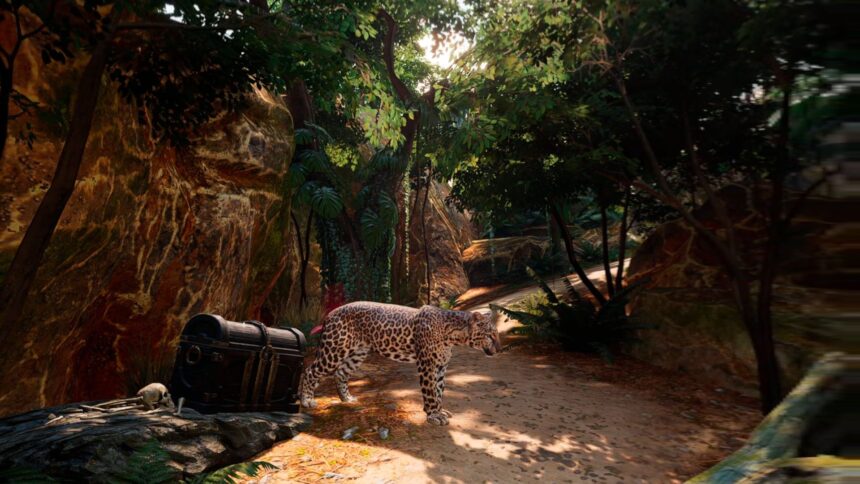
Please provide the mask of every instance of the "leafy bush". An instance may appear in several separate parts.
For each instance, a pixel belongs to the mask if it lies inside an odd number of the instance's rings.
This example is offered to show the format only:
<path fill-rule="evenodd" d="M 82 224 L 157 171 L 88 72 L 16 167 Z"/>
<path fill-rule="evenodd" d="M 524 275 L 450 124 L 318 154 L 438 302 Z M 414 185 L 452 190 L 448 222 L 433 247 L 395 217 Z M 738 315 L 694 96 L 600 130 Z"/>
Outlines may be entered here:
<path fill-rule="evenodd" d="M 445 299 L 439 301 L 439 307 L 443 309 L 454 309 L 458 303 L 458 296 L 452 296 Z"/>
<path fill-rule="evenodd" d="M 597 263 L 602 261 L 602 243 L 593 243 L 584 239 L 577 244 L 581 252 L 580 258 L 585 262 Z M 610 260 L 614 260 L 611 257 Z"/>
<path fill-rule="evenodd" d="M 547 305 L 549 302 L 545 293 L 541 291 L 542 292 L 534 292 L 521 299 L 512 306 L 513 310 L 522 311 L 531 314 L 537 315 L 541 314 L 541 306 Z"/>
<path fill-rule="evenodd" d="M 512 333 L 560 342 L 566 350 L 573 351 L 597 353 L 608 362 L 612 361 L 611 348 L 622 342 L 635 341 L 635 330 L 653 328 L 649 325 L 639 324 L 626 314 L 625 308 L 632 295 L 645 281 L 640 281 L 628 286 L 617 293 L 602 306 L 597 306 L 589 300 L 582 297 L 566 277 L 563 280 L 567 288 L 567 301 L 563 300 L 529 267 L 528 272 L 537 282 L 543 293 L 538 295 L 531 295 L 519 303 L 514 310 L 491 304 L 492 308 L 520 322 L 522 326 L 512 329 Z"/>

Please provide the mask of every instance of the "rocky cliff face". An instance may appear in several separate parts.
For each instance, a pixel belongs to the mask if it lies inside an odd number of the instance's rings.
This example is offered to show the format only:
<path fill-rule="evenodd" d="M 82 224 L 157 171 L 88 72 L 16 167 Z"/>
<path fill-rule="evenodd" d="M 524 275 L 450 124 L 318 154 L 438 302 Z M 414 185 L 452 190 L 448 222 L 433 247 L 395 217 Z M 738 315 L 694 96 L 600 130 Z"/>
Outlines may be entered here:
<path fill-rule="evenodd" d="M 188 148 L 179 152 L 150 137 L 147 130 L 136 122 L 134 110 L 123 102 L 106 79 L 78 182 L 43 261 L 20 324 L 29 328 L 24 341 L 4 342 L 0 362 L 0 415 L 68 401 L 105 398 L 125 394 L 126 382 L 171 351 L 183 323 L 196 312 L 215 312 L 233 320 L 257 316 L 267 295 L 286 265 L 289 203 L 282 192 L 293 149 L 291 116 L 282 102 L 265 92 L 254 93 L 241 113 L 224 115 L 198 129 Z M 52 176 L 65 131 L 59 117 L 46 110 L 16 120 L 9 132 L 15 134 L 31 122 L 35 139 L 32 148 L 11 139 L 0 168 L 0 278 L 6 269 Z M 44 66 L 32 48 L 19 55 L 15 85 L 21 92 L 45 106 L 57 106 L 56 113 L 66 113 L 81 64 Z"/>
<path fill-rule="evenodd" d="M 643 344 L 633 347 L 633 354 L 661 366 L 688 371 L 721 385 L 756 394 L 754 354 L 734 305 L 725 273 L 713 250 L 682 220 L 660 226 L 637 251 L 630 265 L 630 276 L 634 278 L 646 275 L 652 279 L 649 287 L 634 302 L 633 308 L 644 321 L 659 325 L 657 330 L 642 331 Z M 773 306 L 777 355 L 783 372 L 787 391 L 796 383 L 813 361 L 828 350 L 850 351 L 859 344 L 856 328 L 856 295 L 847 285 L 858 269 L 856 234 L 860 226 L 857 215 L 859 208 L 857 201 L 811 198 L 792 225 L 793 231 L 780 254 Z M 740 241 L 753 261 L 762 248 L 762 203 L 753 192 L 738 186 L 730 186 L 720 192 L 736 225 Z M 707 206 L 696 213 L 709 227 L 720 227 Z"/>
<path fill-rule="evenodd" d="M 468 216 L 444 202 L 450 191 L 447 185 L 434 182 L 431 187 L 426 207 L 426 217 L 427 243 L 430 248 L 430 266 L 432 271 L 430 304 L 436 304 L 463 293 L 469 288 L 469 282 L 463 263 L 463 252 L 470 244 L 475 235 L 475 231 Z M 415 294 L 420 303 L 427 303 L 426 288 L 426 266 L 424 248 L 422 220 L 423 188 L 418 194 L 419 198 L 416 206 L 413 192 L 410 206 L 416 207 L 410 218 L 409 265 L 409 282 L 410 294 Z"/>

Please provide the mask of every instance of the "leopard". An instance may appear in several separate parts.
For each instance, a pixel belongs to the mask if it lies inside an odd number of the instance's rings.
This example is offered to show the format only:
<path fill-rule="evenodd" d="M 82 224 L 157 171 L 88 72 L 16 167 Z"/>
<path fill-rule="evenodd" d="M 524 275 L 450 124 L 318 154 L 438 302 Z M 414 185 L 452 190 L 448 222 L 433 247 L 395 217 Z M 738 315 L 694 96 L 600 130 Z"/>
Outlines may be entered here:
<path fill-rule="evenodd" d="M 445 387 L 445 376 L 454 346 L 467 346 L 481 350 L 489 357 L 502 352 L 495 313 L 485 314 L 475 311 L 450 310 L 428 305 L 418 308 L 382 303 L 360 301 L 347 304 L 333 310 L 323 320 L 319 346 L 314 361 L 303 372 L 300 388 L 301 405 L 307 409 L 315 408 L 314 392 L 322 377 L 334 374 L 338 394 L 342 402 L 352 403 L 358 400 L 349 392 L 348 379 L 372 352 L 395 361 L 417 364 L 420 386 L 427 423 L 446 426 L 453 414 L 442 407 L 442 397 Z"/>

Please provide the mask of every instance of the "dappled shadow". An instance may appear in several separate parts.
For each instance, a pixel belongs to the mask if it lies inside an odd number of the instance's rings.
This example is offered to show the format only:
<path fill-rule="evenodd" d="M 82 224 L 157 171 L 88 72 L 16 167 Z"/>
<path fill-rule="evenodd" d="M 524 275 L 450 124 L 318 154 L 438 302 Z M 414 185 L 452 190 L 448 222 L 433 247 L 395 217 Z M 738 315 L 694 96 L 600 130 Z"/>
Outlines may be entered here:
<path fill-rule="evenodd" d="M 528 345 L 515 348 L 492 359 L 470 349 L 456 348 L 448 374 L 444 406 L 454 414 L 449 427 L 425 425 L 415 367 L 371 357 L 351 384 L 353 394 L 360 399 L 358 404 L 340 404 L 331 381 L 326 381 L 318 391 L 320 407 L 311 412 L 316 421 L 306 433 L 258 457 L 283 465 L 283 470 L 270 476 L 270 482 L 310 482 L 328 475 L 364 482 L 505 482 L 536 480 L 551 482 L 678 482 L 704 469 L 743 444 L 743 439 L 758 419 L 753 403 L 714 389 L 697 386 L 691 380 L 624 358 L 610 368 L 594 357 L 563 353 L 553 347 Z M 357 425 L 360 429 L 352 442 L 341 440 L 342 431 Z M 390 439 L 383 441 L 373 428 L 382 425 L 391 430 Z"/>

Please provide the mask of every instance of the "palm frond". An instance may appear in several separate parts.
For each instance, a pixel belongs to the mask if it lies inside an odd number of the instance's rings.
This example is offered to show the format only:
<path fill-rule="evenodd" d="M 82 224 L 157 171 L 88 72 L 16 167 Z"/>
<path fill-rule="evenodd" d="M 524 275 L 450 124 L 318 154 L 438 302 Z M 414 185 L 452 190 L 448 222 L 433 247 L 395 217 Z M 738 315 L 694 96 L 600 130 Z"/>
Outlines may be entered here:
<path fill-rule="evenodd" d="M 550 303 L 558 303 L 559 301 L 557 296 L 543 279 L 539 277 L 532 267 L 526 265 L 526 271 L 531 278 L 537 283 L 541 290 L 545 293 L 547 298 Z"/>
<path fill-rule="evenodd" d="M 568 277 L 563 277 L 563 282 L 566 287 L 570 301 L 579 302 L 584 300 L 578 291 Z"/>
<path fill-rule="evenodd" d="M 493 308 L 512 319 L 516 320 L 522 324 L 527 326 L 532 325 L 538 325 L 543 324 L 545 318 L 541 315 L 537 315 L 527 312 L 510 310 L 501 306 L 492 305 L 489 307 Z"/>

